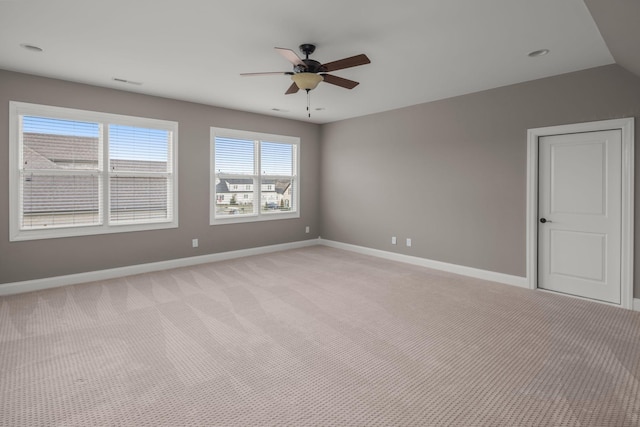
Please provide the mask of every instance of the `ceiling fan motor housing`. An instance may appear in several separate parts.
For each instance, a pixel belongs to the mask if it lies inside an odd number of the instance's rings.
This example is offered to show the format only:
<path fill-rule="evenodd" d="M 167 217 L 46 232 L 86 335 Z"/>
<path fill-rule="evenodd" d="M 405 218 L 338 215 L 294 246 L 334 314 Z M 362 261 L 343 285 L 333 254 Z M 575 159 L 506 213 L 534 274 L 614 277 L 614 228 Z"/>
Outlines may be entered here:
<path fill-rule="evenodd" d="M 301 59 L 305 66 L 301 65 L 294 65 L 294 72 L 296 73 L 307 72 L 312 73 L 316 73 L 326 71 L 320 62 L 310 59 Z"/>

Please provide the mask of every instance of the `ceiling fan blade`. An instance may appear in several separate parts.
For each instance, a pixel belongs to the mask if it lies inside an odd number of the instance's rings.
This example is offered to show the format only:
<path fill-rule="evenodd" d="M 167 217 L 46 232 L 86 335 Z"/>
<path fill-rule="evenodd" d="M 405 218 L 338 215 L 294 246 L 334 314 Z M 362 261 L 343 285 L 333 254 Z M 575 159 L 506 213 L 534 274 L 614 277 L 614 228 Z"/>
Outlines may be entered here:
<path fill-rule="evenodd" d="M 325 82 L 345 88 L 352 89 L 358 85 L 359 85 L 359 82 L 343 78 L 328 74 L 321 74 Z"/>
<path fill-rule="evenodd" d="M 297 93 L 299 89 L 296 83 L 294 82 L 288 89 L 285 93 L 286 95 L 290 94 Z"/>
<path fill-rule="evenodd" d="M 239 75 L 244 76 L 253 76 L 272 75 L 293 75 L 293 72 L 260 72 L 256 73 L 242 73 Z"/>
<path fill-rule="evenodd" d="M 325 70 L 328 72 L 339 70 L 362 65 L 368 64 L 372 61 L 364 54 L 358 55 L 327 63 L 322 66 L 324 71 Z"/>
<path fill-rule="evenodd" d="M 306 66 L 305 64 L 302 60 L 294 51 L 290 49 L 284 48 L 275 47 L 276 50 L 286 59 L 294 65 L 299 65 L 307 67 Z"/>

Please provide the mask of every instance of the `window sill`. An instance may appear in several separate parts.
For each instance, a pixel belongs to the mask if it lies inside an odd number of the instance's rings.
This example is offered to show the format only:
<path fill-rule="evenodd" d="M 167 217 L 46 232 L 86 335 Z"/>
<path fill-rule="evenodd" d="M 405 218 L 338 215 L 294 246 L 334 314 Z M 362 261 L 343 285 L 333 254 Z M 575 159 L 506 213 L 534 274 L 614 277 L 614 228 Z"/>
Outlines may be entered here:
<path fill-rule="evenodd" d="M 277 220 L 293 219 L 301 217 L 299 211 L 294 212 L 289 212 L 283 213 L 281 212 L 265 213 L 249 215 L 232 215 L 221 217 L 211 218 L 210 225 L 218 225 L 242 223 L 259 222 Z"/>
<path fill-rule="evenodd" d="M 22 230 L 12 233 L 9 241 L 23 241 L 47 239 L 58 238 L 86 236 L 143 231 L 158 230 L 174 228 L 178 228 L 178 220 L 168 222 L 160 222 L 141 224 L 115 225 L 109 226 L 80 226 L 76 227 L 26 230 Z"/>

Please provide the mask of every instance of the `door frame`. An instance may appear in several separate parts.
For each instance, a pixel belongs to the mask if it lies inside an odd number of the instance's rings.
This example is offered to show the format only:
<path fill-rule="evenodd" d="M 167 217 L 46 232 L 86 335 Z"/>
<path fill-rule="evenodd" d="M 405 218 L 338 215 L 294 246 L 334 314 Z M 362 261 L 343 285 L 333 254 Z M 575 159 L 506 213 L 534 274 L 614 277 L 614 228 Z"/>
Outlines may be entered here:
<path fill-rule="evenodd" d="M 634 117 L 626 118 L 555 126 L 529 129 L 527 133 L 527 197 L 526 220 L 527 259 L 526 268 L 527 283 L 530 289 L 538 289 L 538 182 L 539 138 L 546 136 L 607 130 L 621 130 L 622 142 L 622 162 L 621 166 L 622 178 L 621 234 L 621 305 L 597 301 L 602 303 L 617 306 L 628 309 L 633 309 L 633 272 L 634 258 L 633 253 L 634 239 L 633 235 L 634 223 Z"/>

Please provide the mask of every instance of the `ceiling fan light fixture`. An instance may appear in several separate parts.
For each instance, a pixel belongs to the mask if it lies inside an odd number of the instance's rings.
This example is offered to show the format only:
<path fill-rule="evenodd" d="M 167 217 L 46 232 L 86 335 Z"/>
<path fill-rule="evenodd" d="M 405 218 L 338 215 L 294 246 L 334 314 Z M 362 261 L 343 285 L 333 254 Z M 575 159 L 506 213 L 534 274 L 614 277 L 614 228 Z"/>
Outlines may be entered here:
<path fill-rule="evenodd" d="M 311 90 L 315 89 L 320 82 L 323 81 L 323 77 L 318 74 L 306 72 L 298 73 L 291 76 L 291 79 L 295 82 L 299 89 L 304 90 Z"/>

